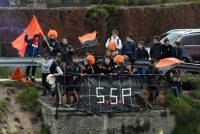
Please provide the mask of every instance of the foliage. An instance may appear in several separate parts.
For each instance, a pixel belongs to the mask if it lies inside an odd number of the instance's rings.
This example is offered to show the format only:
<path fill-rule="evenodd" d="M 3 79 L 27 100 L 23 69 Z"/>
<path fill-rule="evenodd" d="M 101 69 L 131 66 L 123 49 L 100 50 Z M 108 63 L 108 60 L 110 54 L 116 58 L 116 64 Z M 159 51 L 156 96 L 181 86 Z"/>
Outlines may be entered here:
<path fill-rule="evenodd" d="M 187 2 L 191 1 L 189 2 L 199 2 L 199 0 L 108 0 L 104 1 L 100 0 L 91 0 L 91 2 L 89 3 L 94 4 L 103 4 L 118 5 L 148 5 L 155 4 L 170 3 L 176 3 Z"/>
<path fill-rule="evenodd" d="M 31 111 L 37 111 L 39 107 L 39 103 L 38 100 L 39 96 L 35 88 L 31 87 L 30 87 L 26 89 L 25 89 L 20 93 L 17 95 L 17 101 L 19 102 L 22 107 L 26 108 Z"/>
<path fill-rule="evenodd" d="M 39 133 L 44 134 L 51 134 L 50 129 L 51 128 L 45 125 L 43 123 L 41 127 L 41 132 Z"/>
<path fill-rule="evenodd" d="M 170 109 L 171 113 L 175 114 L 176 116 L 176 126 L 172 134 L 195 134 L 200 133 L 200 92 L 200 85 L 198 85 L 196 90 L 195 88 L 195 90 L 188 93 L 185 93 L 180 96 L 181 97 L 176 97 L 170 94 L 168 94 L 167 101 L 168 101 L 167 103 Z M 197 84 L 199 84 L 199 83 L 200 78 L 198 76 L 194 75 L 186 75 L 188 76 L 183 76 L 183 80 L 191 80 Z"/>

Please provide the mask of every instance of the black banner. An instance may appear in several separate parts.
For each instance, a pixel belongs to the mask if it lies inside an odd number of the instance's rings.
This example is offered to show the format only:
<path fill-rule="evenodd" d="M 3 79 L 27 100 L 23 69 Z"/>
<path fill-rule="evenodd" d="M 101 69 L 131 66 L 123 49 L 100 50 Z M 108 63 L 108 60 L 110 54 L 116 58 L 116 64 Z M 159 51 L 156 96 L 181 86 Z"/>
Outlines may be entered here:
<path fill-rule="evenodd" d="M 78 105 L 78 109 L 90 112 L 112 112 L 127 111 L 132 110 L 136 107 L 140 107 L 141 105 L 141 101 L 139 103 L 137 99 L 141 100 L 140 94 L 140 92 L 142 84 L 141 80 L 139 76 L 120 76 L 114 75 L 110 76 L 94 75 L 88 75 L 90 76 L 85 76 L 81 78 L 80 95 L 80 100 Z"/>

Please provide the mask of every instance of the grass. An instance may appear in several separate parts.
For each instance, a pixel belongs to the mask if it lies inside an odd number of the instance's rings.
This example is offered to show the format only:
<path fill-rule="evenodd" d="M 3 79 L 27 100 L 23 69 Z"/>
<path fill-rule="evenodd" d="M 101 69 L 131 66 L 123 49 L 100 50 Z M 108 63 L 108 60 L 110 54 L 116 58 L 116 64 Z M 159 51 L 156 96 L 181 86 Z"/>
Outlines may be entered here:
<path fill-rule="evenodd" d="M 29 86 L 31 87 L 28 87 L 22 91 L 22 92 L 17 95 L 17 102 L 19 102 L 22 107 L 27 109 L 31 111 L 38 111 L 39 107 L 39 103 L 38 100 L 39 96 L 37 90 L 33 87 Z"/>
<path fill-rule="evenodd" d="M 184 76 L 183 77 L 183 81 L 188 81 L 188 80 L 193 82 L 197 85 L 195 90 L 191 91 L 192 92 L 182 94 L 180 97 L 176 97 L 171 94 L 168 94 L 167 101 L 168 107 L 169 105 L 170 112 L 176 116 L 176 126 L 172 133 L 173 134 L 199 134 L 200 132 L 200 91 L 200 84 L 199 86 L 200 78 L 199 79 L 198 75 L 186 75 Z"/>
<path fill-rule="evenodd" d="M 35 111 L 35 112 L 40 108 L 39 105 L 38 99 L 39 97 L 38 92 L 36 88 L 36 87 L 33 86 L 27 83 L 25 83 L 18 81 L 11 81 L 7 82 L 1 82 L 1 85 L 8 87 L 14 87 L 21 90 L 17 94 L 17 101 L 23 109 L 24 108 L 25 108 L 30 111 Z M 6 98 L 6 100 L 9 100 L 9 98 Z"/>
<path fill-rule="evenodd" d="M 9 68 L 5 67 L 0 67 L 0 73 L 1 71 L 0 76 L 0 78 L 2 78 L 6 79 L 11 77 L 14 69 L 16 68 L 14 67 Z M 36 70 L 35 78 L 36 76 L 36 78 L 40 78 L 41 76 L 41 68 L 37 67 Z M 24 78 L 25 76 L 25 68 L 22 69 L 22 70 L 24 74 Z M 30 70 L 30 74 L 31 76 L 31 72 Z"/>
<path fill-rule="evenodd" d="M 9 105 L 11 100 L 7 98 L 5 98 L 5 99 L 0 101 L 0 123 L 4 122 L 5 121 L 7 116 L 8 108 Z"/>

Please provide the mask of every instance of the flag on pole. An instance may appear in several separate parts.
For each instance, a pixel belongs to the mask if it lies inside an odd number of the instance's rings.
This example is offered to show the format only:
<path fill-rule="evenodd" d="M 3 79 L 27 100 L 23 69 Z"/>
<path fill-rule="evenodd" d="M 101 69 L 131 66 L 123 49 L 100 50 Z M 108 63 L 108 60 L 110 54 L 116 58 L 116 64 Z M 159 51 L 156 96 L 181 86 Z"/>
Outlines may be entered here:
<path fill-rule="evenodd" d="M 98 42 L 96 38 L 96 36 L 97 32 L 95 30 L 94 32 L 85 34 L 85 35 L 78 37 L 80 42 L 82 45 L 82 47 L 89 47 L 94 46 L 98 44 Z"/>
<path fill-rule="evenodd" d="M 32 37 L 36 34 L 40 34 L 39 35 L 44 37 L 44 34 L 35 16 L 33 14 L 33 16 L 26 29 L 27 31 L 28 36 L 31 38 L 34 38 Z M 26 34 L 25 31 L 22 34 L 16 38 L 12 43 L 12 46 L 18 50 L 18 54 L 22 57 L 24 57 L 24 56 L 26 49 L 27 44 L 24 39 Z"/>

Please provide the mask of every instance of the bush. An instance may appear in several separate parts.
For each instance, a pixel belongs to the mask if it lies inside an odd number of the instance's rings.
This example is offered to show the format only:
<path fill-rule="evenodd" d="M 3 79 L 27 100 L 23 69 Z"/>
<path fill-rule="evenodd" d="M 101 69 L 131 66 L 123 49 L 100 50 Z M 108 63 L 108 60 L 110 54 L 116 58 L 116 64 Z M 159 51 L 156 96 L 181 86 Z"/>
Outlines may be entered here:
<path fill-rule="evenodd" d="M 39 107 L 38 97 L 39 97 L 38 93 L 37 92 L 34 88 L 30 88 L 30 87 L 26 89 L 17 95 L 17 100 L 20 104 L 21 106 L 26 108 L 31 111 L 37 111 Z"/>

